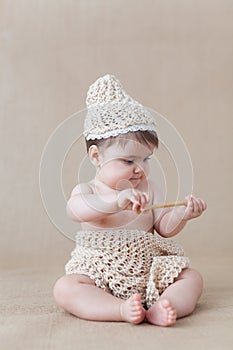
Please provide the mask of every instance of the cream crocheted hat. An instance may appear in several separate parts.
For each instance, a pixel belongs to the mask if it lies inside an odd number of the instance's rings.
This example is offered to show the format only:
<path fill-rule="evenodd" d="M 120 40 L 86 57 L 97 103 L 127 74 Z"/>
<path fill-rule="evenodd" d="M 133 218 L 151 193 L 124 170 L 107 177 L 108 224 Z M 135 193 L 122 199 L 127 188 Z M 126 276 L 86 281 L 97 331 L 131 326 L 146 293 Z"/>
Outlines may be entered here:
<path fill-rule="evenodd" d="M 87 141 L 88 140 L 107 138 L 132 131 L 156 131 L 156 124 L 154 119 L 150 112 L 142 105 L 128 95 L 126 93 L 123 89 L 120 82 L 112 75 L 108 74 L 96 80 L 89 88 L 86 99 L 87 113 L 84 124 L 84 135 Z"/>

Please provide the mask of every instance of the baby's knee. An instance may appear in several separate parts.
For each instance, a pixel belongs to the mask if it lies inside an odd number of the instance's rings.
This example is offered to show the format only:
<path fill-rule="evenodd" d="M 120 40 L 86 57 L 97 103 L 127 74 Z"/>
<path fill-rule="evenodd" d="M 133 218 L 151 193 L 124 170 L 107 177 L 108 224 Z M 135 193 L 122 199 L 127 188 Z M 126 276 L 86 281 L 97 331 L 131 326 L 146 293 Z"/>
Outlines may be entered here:
<path fill-rule="evenodd" d="M 198 285 L 203 287 L 203 278 L 201 274 L 196 270 L 192 269 L 190 269 L 192 274 L 192 276 L 195 280 Z"/>
<path fill-rule="evenodd" d="M 184 272 L 187 278 L 191 279 L 196 287 L 200 292 L 200 295 L 203 289 L 204 281 L 203 283 L 203 278 L 200 273 L 197 270 L 189 268 L 185 270 L 184 271 Z"/>
<path fill-rule="evenodd" d="M 67 299 L 69 292 L 69 276 L 65 275 L 57 280 L 54 286 L 53 290 L 53 294 L 55 299 L 58 304 L 58 305 L 63 306 L 64 303 Z"/>

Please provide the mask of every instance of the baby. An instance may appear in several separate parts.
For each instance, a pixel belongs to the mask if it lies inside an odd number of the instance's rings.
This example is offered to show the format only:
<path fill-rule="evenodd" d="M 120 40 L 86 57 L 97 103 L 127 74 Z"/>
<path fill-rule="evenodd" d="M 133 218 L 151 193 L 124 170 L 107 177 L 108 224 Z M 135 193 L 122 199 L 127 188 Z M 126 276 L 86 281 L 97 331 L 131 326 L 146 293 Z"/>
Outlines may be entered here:
<path fill-rule="evenodd" d="M 202 292 L 203 282 L 200 274 L 189 267 L 189 259 L 185 256 L 182 248 L 174 241 L 169 238 L 179 233 L 188 221 L 201 215 L 206 208 L 204 200 L 190 195 L 186 197 L 187 205 L 174 208 L 147 209 L 147 206 L 162 202 L 163 198 L 155 183 L 148 179 L 150 158 L 158 146 L 158 139 L 154 119 L 147 109 L 125 93 L 119 81 L 113 75 L 105 75 L 90 86 L 87 96 L 87 106 L 88 110 L 85 121 L 84 132 L 89 158 L 96 170 L 95 178 L 87 183 L 78 184 L 73 190 L 67 205 L 67 213 L 72 220 L 82 223 L 82 231 L 78 232 L 76 238 L 76 246 L 71 255 L 71 259 L 66 265 L 66 274 L 57 281 L 54 288 L 54 295 L 57 303 L 70 313 L 84 319 L 99 321 L 123 321 L 138 324 L 144 321 L 160 326 L 172 326 L 177 319 L 192 313 Z"/>

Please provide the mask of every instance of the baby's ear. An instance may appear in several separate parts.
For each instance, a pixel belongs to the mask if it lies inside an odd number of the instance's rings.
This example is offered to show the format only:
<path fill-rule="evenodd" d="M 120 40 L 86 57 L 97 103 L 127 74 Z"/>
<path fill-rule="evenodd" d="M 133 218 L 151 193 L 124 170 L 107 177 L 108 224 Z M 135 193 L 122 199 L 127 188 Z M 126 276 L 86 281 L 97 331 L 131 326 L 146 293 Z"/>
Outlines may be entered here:
<path fill-rule="evenodd" d="M 94 166 L 99 166 L 100 164 L 100 153 L 99 148 L 95 145 L 91 145 L 89 148 L 89 158 Z"/>

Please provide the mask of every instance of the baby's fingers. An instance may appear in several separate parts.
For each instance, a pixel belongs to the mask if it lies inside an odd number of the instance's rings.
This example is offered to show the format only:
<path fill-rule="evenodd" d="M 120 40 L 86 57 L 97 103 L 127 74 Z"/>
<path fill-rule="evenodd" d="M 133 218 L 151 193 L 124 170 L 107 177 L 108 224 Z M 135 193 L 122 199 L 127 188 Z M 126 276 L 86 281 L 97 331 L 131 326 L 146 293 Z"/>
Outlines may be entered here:
<path fill-rule="evenodd" d="M 202 207 L 202 209 L 203 211 L 207 209 L 207 205 L 205 201 L 201 199 L 200 199 Z"/>
<path fill-rule="evenodd" d="M 137 192 L 133 190 L 132 193 L 132 197 L 131 195 L 130 200 L 132 204 L 132 210 L 135 211 L 136 211 L 139 206 L 140 206 L 139 197 Z"/>
<path fill-rule="evenodd" d="M 198 199 L 193 197 L 194 196 L 191 196 L 191 200 L 193 204 L 193 212 L 197 214 L 201 213 L 200 212 L 200 204 Z"/>
<path fill-rule="evenodd" d="M 194 209 L 194 204 L 192 198 L 192 196 L 190 195 L 188 196 L 185 197 L 185 198 L 187 201 L 186 211 L 193 211 Z"/>
<path fill-rule="evenodd" d="M 194 200 L 196 204 L 196 208 L 197 212 L 201 214 L 203 211 L 203 205 L 201 199 L 197 198 L 195 199 Z"/>
<path fill-rule="evenodd" d="M 137 192 L 134 190 L 136 192 L 132 192 L 135 194 L 131 197 L 132 205 L 132 210 L 139 212 L 144 210 L 145 207 L 149 200 L 148 197 L 147 193 L 143 192 Z"/>
<path fill-rule="evenodd" d="M 140 207 L 140 203 L 137 201 L 132 201 L 133 205 L 132 204 L 132 209 L 133 211 L 137 211 Z"/>
<path fill-rule="evenodd" d="M 141 208 L 139 208 L 143 211 L 145 207 L 149 200 L 148 197 L 147 193 L 143 192 L 142 192 L 140 200 Z"/>
<path fill-rule="evenodd" d="M 191 196 L 191 199 L 193 203 L 194 211 L 196 213 L 197 213 L 201 214 L 207 207 L 206 203 L 205 202 L 205 201 L 200 198 L 198 198 Z"/>
<path fill-rule="evenodd" d="M 188 213 L 194 217 L 196 217 L 202 214 L 202 213 L 207 207 L 205 201 L 199 198 L 197 198 L 192 195 L 186 197 L 187 203 L 186 213 L 188 214 Z"/>

